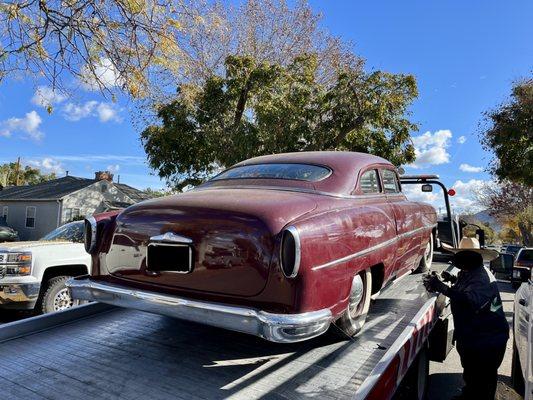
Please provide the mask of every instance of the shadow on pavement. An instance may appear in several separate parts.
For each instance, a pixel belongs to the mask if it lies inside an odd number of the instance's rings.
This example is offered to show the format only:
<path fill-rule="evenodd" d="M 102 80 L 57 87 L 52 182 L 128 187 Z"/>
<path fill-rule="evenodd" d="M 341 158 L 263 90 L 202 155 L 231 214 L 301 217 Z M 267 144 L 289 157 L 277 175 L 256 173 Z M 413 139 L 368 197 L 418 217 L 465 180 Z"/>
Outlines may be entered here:
<path fill-rule="evenodd" d="M 31 317 L 35 315 L 32 311 L 24 311 L 10 310 L 0 309 L 0 325 L 6 323 L 20 320 L 22 319 Z"/>
<path fill-rule="evenodd" d="M 431 400 L 449 400 L 454 396 L 460 394 L 460 391 L 463 385 L 462 374 L 460 373 L 437 373 L 430 376 L 429 384 L 428 399 Z M 455 393 L 451 393 L 450 387 L 457 388 Z"/>

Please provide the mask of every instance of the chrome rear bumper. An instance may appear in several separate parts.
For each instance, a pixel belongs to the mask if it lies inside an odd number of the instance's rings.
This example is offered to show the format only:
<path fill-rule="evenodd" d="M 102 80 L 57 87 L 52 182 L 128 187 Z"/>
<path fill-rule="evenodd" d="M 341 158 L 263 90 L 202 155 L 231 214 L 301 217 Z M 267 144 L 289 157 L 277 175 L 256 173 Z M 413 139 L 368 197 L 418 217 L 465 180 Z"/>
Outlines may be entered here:
<path fill-rule="evenodd" d="M 75 299 L 101 302 L 123 307 L 136 309 L 236 331 L 258 336 L 273 342 L 284 343 L 298 342 L 318 336 L 327 330 L 332 320 L 331 310 L 327 309 L 298 314 L 275 314 L 262 311 L 256 309 L 188 299 L 164 294 L 137 290 L 113 284 L 96 282 L 85 276 L 69 280 L 66 285 L 71 289 L 72 295 Z"/>

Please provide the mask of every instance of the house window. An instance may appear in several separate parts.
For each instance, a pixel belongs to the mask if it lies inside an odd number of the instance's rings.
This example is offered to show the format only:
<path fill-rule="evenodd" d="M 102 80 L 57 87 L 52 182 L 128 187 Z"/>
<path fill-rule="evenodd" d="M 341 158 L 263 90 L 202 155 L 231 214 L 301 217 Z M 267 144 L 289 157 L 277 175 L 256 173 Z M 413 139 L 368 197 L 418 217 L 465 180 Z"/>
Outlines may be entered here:
<path fill-rule="evenodd" d="M 360 187 L 362 192 L 366 194 L 371 193 L 379 193 L 380 191 L 378 176 L 377 170 L 369 170 L 364 173 L 361 177 L 360 182 Z"/>
<path fill-rule="evenodd" d="M 25 224 L 26 228 L 35 228 L 36 211 L 36 207 L 34 206 L 27 206 L 26 209 L 26 222 Z"/>
<path fill-rule="evenodd" d="M 3 206 L 2 213 L 2 217 L 3 219 L 7 224 L 8 220 L 8 206 Z"/>
<path fill-rule="evenodd" d="M 78 208 L 69 208 L 65 210 L 65 221 L 68 222 L 79 219 L 80 215 L 80 209 Z"/>

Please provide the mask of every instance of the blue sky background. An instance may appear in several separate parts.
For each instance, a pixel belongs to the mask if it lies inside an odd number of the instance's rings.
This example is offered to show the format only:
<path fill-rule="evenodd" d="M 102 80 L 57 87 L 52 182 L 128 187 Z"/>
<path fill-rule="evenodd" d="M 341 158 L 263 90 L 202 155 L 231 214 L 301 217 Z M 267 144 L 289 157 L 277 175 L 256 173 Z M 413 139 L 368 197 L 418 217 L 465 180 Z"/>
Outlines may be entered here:
<path fill-rule="evenodd" d="M 420 131 L 414 134 L 422 162 L 417 169 L 409 168 L 408 172 L 440 174 L 446 184 L 456 186 L 459 193 L 455 203 L 458 208 L 472 206 L 471 190 L 491 178 L 480 169 L 486 167 L 489 157 L 481 148 L 477 135 L 482 113 L 506 99 L 513 81 L 532 73 L 533 66 L 533 2 L 524 0 L 512 1 L 324 1 L 312 0 L 312 7 L 323 14 L 323 26 L 335 34 L 353 43 L 355 52 L 367 60 L 367 68 L 414 74 L 418 82 L 420 95 L 412 107 L 413 119 L 420 124 Z M 131 126 L 126 103 L 113 104 L 93 92 L 82 93 L 79 99 L 66 99 L 63 104 L 75 103 L 68 113 L 58 109 L 51 115 L 32 101 L 38 82 L 9 79 L 0 85 L 0 162 L 14 161 L 18 155 L 26 162 L 63 173 L 68 170 L 71 175 L 90 177 L 95 170 L 111 167 L 121 177 L 121 181 L 140 188 L 158 188 L 164 185 L 146 166 L 138 132 Z M 436 201 L 435 197 L 426 195 L 425 200 Z M 76 107 L 85 103 L 85 109 Z"/>

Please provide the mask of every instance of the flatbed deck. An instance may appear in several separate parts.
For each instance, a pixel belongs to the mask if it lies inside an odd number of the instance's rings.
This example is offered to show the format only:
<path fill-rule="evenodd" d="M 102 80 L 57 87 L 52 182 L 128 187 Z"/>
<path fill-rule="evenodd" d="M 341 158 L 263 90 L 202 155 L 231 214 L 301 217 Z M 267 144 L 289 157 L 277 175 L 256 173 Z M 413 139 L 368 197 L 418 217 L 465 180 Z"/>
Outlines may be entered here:
<path fill-rule="evenodd" d="M 300 399 L 304 398 L 333 399 L 363 398 L 375 380 L 386 366 L 387 356 L 404 338 L 422 308 L 435 302 L 421 286 L 421 274 L 405 276 L 382 291 L 371 307 L 371 311 L 363 332 L 352 340 L 344 340 L 328 334 L 305 342 L 293 344 L 274 344 L 256 337 L 128 309 L 109 308 L 102 312 L 36 332 L 28 332 L 22 336 L 4 339 L 0 346 L 0 385 L 3 399 L 222 399 Z M 27 320 L 3 325 L 0 329 L 13 329 L 18 323 L 22 332 Z"/>

